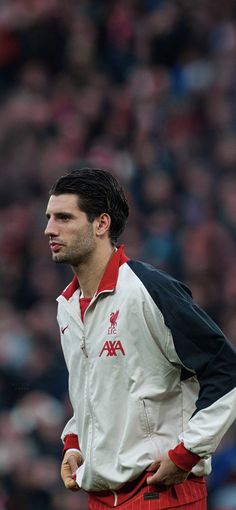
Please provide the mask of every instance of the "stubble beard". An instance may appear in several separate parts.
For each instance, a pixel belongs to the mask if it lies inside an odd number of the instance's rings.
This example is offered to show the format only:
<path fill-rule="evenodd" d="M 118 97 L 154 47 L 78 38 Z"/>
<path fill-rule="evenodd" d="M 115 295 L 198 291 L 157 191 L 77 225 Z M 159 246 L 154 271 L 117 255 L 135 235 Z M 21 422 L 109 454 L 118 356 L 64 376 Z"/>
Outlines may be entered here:
<path fill-rule="evenodd" d="M 69 247 L 63 246 L 62 249 L 66 251 L 63 253 L 57 253 L 53 254 L 53 261 L 56 263 L 64 263 L 69 265 L 73 267 L 73 268 L 77 268 L 88 261 L 88 259 L 93 252 L 95 248 L 95 242 L 93 234 L 92 226 L 89 225 L 84 235 L 81 235 L 77 242 L 76 242 Z"/>

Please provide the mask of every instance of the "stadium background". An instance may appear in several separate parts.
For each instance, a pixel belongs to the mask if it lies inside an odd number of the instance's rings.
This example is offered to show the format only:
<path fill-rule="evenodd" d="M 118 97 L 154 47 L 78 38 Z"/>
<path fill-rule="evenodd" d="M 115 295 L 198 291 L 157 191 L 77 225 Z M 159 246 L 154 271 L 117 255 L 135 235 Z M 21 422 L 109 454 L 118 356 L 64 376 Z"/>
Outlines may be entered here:
<path fill-rule="evenodd" d="M 55 298 L 72 276 L 68 268 L 52 265 L 47 243 L 43 236 L 45 221 L 44 213 L 50 184 L 70 166 L 87 164 L 112 169 L 124 184 L 131 204 L 131 217 L 123 238 L 129 256 L 144 259 L 182 279 L 191 287 L 194 297 L 221 326 L 236 346 L 236 14 L 236 2 L 232 0 L 173 0 L 67 0 L 0 0 L 0 260 L 0 510 L 86 510 L 86 497 L 65 491 L 59 478 L 61 454 L 60 432 L 71 413 L 67 395 L 67 374 L 61 354 L 57 327 Z M 214 471 L 208 482 L 210 510 L 236 510 L 236 433 L 234 425 L 229 431 L 213 459 Z"/>

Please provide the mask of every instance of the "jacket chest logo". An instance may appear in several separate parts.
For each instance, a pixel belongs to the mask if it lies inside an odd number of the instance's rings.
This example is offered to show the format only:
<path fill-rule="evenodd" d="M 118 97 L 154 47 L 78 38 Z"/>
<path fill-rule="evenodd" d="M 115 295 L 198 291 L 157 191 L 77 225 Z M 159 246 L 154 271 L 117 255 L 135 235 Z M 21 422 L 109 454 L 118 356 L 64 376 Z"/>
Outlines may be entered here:
<path fill-rule="evenodd" d="M 110 324 L 108 328 L 108 333 L 109 335 L 118 333 L 117 332 L 117 321 L 119 314 L 119 310 L 115 311 L 117 312 L 112 312 L 110 315 L 109 322 L 110 320 Z"/>
<path fill-rule="evenodd" d="M 110 340 L 106 340 L 99 355 L 100 358 L 105 352 L 107 357 L 108 356 L 112 357 L 113 356 L 117 356 L 117 352 L 119 352 L 124 356 L 125 356 L 125 352 L 123 348 L 122 344 L 120 340 L 113 340 L 115 341 Z"/>

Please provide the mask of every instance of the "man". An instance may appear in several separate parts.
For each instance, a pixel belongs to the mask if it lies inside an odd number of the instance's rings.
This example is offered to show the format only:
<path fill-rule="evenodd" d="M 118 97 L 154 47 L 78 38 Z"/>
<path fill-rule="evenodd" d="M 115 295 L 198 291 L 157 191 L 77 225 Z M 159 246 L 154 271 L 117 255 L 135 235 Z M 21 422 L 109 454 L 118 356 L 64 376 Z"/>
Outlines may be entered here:
<path fill-rule="evenodd" d="M 56 263 L 70 263 L 75 277 L 58 299 L 58 319 L 63 350 L 69 373 L 69 392 L 74 414 L 63 430 L 64 456 L 60 473 L 67 488 L 73 490 L 83 489 L 89 493 L 89 510 L 104 510 L 109 507 L 120 506 L 121 510 L 153 510 L 169 508 L 205 510 L 206 506 L 206 491 L 204 478 L 210 471 L 210 456 L 235 418 L 236 408 L 236 358 L 235 351 L 216 324 L 193 302 L 190 291 L 180 282 L 147 264 L 127 259 L 122 246 L 117 247 L 117 240 L 124 228 L 128 215 L 128 207 L 122 188 L 111 174 L 101 170 L 87 168 L 73 171 L 62 177 L 52 187 L 46 213 L 48 222 L 45 233 L 48 237 L 53 259 Z"/>

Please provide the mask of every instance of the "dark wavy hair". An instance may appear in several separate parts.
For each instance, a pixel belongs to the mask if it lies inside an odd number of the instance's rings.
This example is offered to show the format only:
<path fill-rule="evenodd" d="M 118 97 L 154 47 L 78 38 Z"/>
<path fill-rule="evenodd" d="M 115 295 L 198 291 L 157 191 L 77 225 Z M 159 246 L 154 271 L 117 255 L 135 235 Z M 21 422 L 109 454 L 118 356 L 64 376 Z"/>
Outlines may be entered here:
<path fill-rule="evenodd" d="M 78 195 L 79 200 L 78 204 L 81 211 L 85 212 L 89 221 L 91 222 L 103 213 L 108 213 L 111 219 L 111 224 L 109 232 L 109 236 L 112 244 L 116 244 L 117 240 L 124 230 L 129 213 L 129 207 L 122 187 L 115 177 L 111 173 L 107 171 L 95 168 L 82 168 L 80 169 L 74 169 L 59 178 L 52 187 L 49 193 L 50 195 L 73 194 Z"/>

